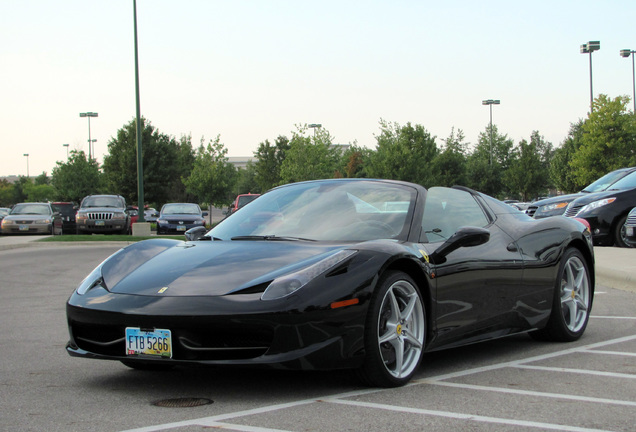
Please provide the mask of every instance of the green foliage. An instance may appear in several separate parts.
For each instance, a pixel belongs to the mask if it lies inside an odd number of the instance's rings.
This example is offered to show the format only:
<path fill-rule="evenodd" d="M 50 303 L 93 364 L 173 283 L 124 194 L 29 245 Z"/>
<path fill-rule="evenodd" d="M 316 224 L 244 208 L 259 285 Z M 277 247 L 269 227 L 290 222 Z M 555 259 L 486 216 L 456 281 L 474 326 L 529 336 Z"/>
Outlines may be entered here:
<path fill-rule="evenodd" d="M 503 179 L 503 175 L 509 167 L 514 157 L 512 150 L 514 145 L 512 140 L 505 135 L 499 134 L 498 129 L 496 125 L 488 125 L 485 132 L 480 133 L 478 143 L 472 154 L 468 157 L 467 166 L 469 187 L 495 197 L 502 197 L 516 191 L 510 191 Z"/>
<path fill-rule="evenodd" d="M 170 193 L 174 180 L 179 178 L 181 170 L 176 161 L 179 161 L 179 143 L 168 135 L 162 134 L 153 126 L 142 118 L 142 149 L 144 198 L 146 202 L 155 203 L 166 203 L 170 198 Z M 136 120 L 134 119 L 117 132 L 117 136 L 109 141 L 108 146 L 109 153 L 104 159 L 103 169 L 106 180 L 107 192 L 123 195 L 129 203 L 136 203 L 138 198 L 137 148 L 136 139 Z"/>
<path fill-rule="evenodd" d="M 594 101 L 592 111 L 583 125 L 582 145 L 573 156 L 570 165 L 579 184 L 588 184 L 610 171 L 627 166 L 636 166 L 636 116 L 627 110 L 630 99 L 626 96 L 621 96 L 611 99 L 606 95 L 601 94 Z"/>
<path fill-rule="evenodd" d="M 395 123 L 391 124 L 381 119 L 380 123 L 381 131 L 377 138 L 376 150 L 371 156 L 366 171 L 369 177 L 402 180 L 420 184 L 429 187 L 434 185 L 436 176 L 433 171 L 434 167 L 432 163 L 439 151 L 436 145 L 435 138 L 421 125 L 412 126 L 409 122 L 405 127 Z"/>
<path fill-rule="evenodd" d="M 585 187 L 587 183 L 582 183 L 578 180 L 570 166 L 570 162 L 582 144 L 583 128 L 583 120 L 580 120 L 576 123 L 571 124 L 568 135 L 560 147 L 555 149 L 550 160 L 549 169 L 550 178 L 552 182 L 557 189 L 567 193 L 573 193 L 579 191 Z"/>
<path fill-rule="evenodd" d="M 254 165 L 254 172 L 255 180 L 258 185 L 258 189 L 263 192 L 268 190 L 275 186 L 281 184 L 281 170 L 282 164 L 286 157 L 287 152 L 290 148 L 289 139 L 284 136 L 279 136 L 273 145 L 267 140 L 259 144 L 257 151 L 254 154 L 257 160 Z"/>
<path fill-rule="evenodd" d="M 504 174 L 504 179 L 509 191 L 517 191 L 522 201 L 528 201 L 533 198 L 544 192 L 548 188 L 547 163 L 547 159 L 549 156 L 551 145 L 545 142 L 538 132 L 534 130 L 529 143 L 523 139 L 513 151 L 513 157 L 509 168 Z"/>
<path fill-rule="evenodd" d="M 13 200 L 14 192 L 14 188 L 13 184 L 9 182 L 5 179 L 0 179 L 0 207 L 9 207 L 15 203 Z"/>
<path fill-rule="evenodd" d="M 315 136 L 304 136 L 307 131 L 307 126 L 302 126 L 294 133 L 290 142 L 290 147 L 286 152 L 286 156 L 281 165 L 280 175 L 282 184 L 303 181 L 335 177 L 340 156 L 340 150 L 333 145 L 331 136 L 327 130 L 323 128 L 314 129 Z"/>
<path fill-rule="evenodd" d="M 89 160 L 86 154 L 82 151 L 74 150 L 70 152 L 69 157 L 66 163 L 58 161 L 52 172 L 51 183 L 56 191 L 56 200 L 63 201 L 67 201 L 79 203 L 85 196 L 101 192 L 101 175 L 98 163 L 93 159 Z"/>
<path fill-rule="evenodd" d="M 214 140 L 210 140 L 207 146 L 203 146 L 203 138 L 197 152 L 192 171 L 188 177 L 182 179 L 186 187 L 187 191 L 197 197 L 197 202 L 201 202 L 210 203 L 218 207 L 226 206 L 231 202 L 233 195 L 233 188 L 236 177 L 236 170 L 233 165 L 229 163 L 226 156 L 227 150 L 220 141 L 220 135 Z"/>
<path fill-rule="evenodd" d="M 437 174 L 436 185 L 450 187 L 454 185 L 467 185 L 467 162 L 466 158 L 467 146 L 464 142 L 465 137 L 461 129 L 456 134 L 453 127 L 449 136 L 445 141 L 445 148 L 433 159 L 433 171 Z"/>

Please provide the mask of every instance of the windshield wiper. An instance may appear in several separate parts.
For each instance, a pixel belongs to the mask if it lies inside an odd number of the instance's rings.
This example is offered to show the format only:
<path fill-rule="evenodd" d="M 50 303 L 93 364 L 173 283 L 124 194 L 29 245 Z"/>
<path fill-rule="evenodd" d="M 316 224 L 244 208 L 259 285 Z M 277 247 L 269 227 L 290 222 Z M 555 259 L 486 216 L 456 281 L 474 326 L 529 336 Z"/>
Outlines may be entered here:
<path fill-rule="evenodd" d="M 236 236 L 231 238 L 232 241 L 250 240 L 254 240 L 258 241 L 263 240 L 268 241 L 272 240 L 273 241 L 309 241 L 313 242 L 317 240 L 305 238 L 285 236 L 267 235 L 263 235 L 259 236 L 255 235 L 248 235 L 244 236 Z"/>

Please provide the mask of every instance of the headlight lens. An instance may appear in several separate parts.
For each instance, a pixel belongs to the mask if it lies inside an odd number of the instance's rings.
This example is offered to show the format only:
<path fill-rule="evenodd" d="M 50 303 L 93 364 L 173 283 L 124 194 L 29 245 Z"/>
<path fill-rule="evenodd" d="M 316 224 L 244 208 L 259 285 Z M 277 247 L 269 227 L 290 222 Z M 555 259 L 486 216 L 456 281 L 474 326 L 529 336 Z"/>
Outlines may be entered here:
<path fill-rule="evenodd" d="M 577 215 L 594 210 L 603 206 L 613 203 L 616 199 L 615 197 L 610 197 L 612 198 L 607 198 L 590 203 L 581 208 Z"/>
<path fill-rule="evenodd" d="M 549 212 L 567 207 L 568 203 L 569 202 L 558 202 L 560 203 L 555 203 L 544 206 L 541 207 L 538 211 L 543 212 L 541 213 Z"/>
<path fill-rule="evenodd" d="M 51 219 L 41 219 L 39 220 L 35 220 L 34 223 L 37 224 L 47 224 L 51 223 Z"/>
<path fill-rule="evenodd" d="M 290 274 L 285 275 L 275 279 L 264 292 L 261 297 L 262 300 L 271 300 L 281 298 L 289 295 L 306 285 L 310 281 L 332 268 L 353 255 L 358 251 L 355 250 L 341 250 L 305 268 Z"/>
<path fill-rule="evenodd" d="M 78 295 L 83 295 L 89 290 L 94 287 L 101 284 L 102 280 L 102 275 L 101 271 L 102 267 L 102 264 L 100 264 L 82 281 L 76 291 Z"/>
<path fill-rule="evenodd" d="M 126 214 L 124 213 L 113 213 L 113 219 L 120 220 L 124 220 L 126 218 Z"/>

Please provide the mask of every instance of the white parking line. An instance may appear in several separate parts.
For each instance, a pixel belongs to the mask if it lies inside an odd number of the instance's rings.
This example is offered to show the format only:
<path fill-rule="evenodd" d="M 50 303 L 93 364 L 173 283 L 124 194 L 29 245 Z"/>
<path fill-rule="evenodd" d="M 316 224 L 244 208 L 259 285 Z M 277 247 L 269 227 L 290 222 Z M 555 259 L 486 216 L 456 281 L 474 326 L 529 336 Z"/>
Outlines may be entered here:
<path fill-rule="evenodd" d="M 323 398 L 309 399 L 223 414 L 214 416 L 128 430 L 123 432 L 153 432 L 188 426 L 203 426 L 250 432 L 280 432 L 279 430 L 266 428 L 255 428 L 250 426 L 229 424 L 224 422 L 230 419 L 253 415 L 273 412 L 279 410 L 322 402 L 350 405 L 435 416 L 456 419 L 470 420 L 480 422 L 539 428 L 564 431 L 581 432 L 596 432 L 602 430 L 546 423 L 517 420 L 441 411 L 401 407 L 390 405 L 344 400 L 353 397 L 387 391 L 383 389 L 369 389 L 328 396 Z M 555 352 L 523 359 L 436 376 L 413 381 L 408 386 L 425 385 L 454 385 L 442 381 L 450 379 L 509 367 L 542 370 L 553 370 L 635 379 L 634 375 L 574 369 L 548 368 L 526 364 L 571 354 L 590 351 L 599 348 L 630 341 L 636 340 L 636 335 L 632 335 Z M 632 402 L 579 397 L 575 396 L 544 394 L 548 397 L 558 397 L 602 403 L 624 405 L 632 405 Z M 505 390 L 509 393 L 513 393 L 509 388 Z"/>
<path fill-rule="evenodd" d="M 607 355 L 624 356 L 632 356 L 636 357 L 636 353 L 627 352 L 615 351 L 595 350 L 589 350 L 585 351 L 582 351 L 586 353 L 597 354 Z"/>
<path fill-rule="evenodd" d="M 613 373 L 613 372 L 598 371 L 582 369 L 561 368 L 555 367 L 551 367 L 528 365 L 517 365 L 516 367 L 521 369 L 525 369 L 541 371 L 547 371 L 563 373 L 568 373 L 584 375 L 589 375 L 600 376 L 624 379 L 636 379 L 636 375 L 632 374 Z"/>

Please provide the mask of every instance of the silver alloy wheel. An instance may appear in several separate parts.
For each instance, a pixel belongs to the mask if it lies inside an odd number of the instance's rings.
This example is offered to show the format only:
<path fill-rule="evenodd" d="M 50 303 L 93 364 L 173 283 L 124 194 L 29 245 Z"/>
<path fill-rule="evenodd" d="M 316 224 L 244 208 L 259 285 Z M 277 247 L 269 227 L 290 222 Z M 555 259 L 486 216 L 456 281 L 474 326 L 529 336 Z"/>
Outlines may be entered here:
<path fill-rule="evenodd" d="M 573 256 L 569 258 L 564 267 L 561 279 L 561 310 L 563 318 L 568 329 L 572 332 L 577 332 L 586 324 L 590 301 L 590 287 L 586 267 L 579 257 Z"/>
<path fill-rule="evenodd" d="M 378 323 L 378 340 L 380 355 L 387 371 L 395 378 L 401 378 L 409 375 L 417 366 L 422 353 L 425 334 L 425 317 L 422 304 L 417 289 L 406 280 L 398 280 L 387 291 L 382 301 Z"/>

